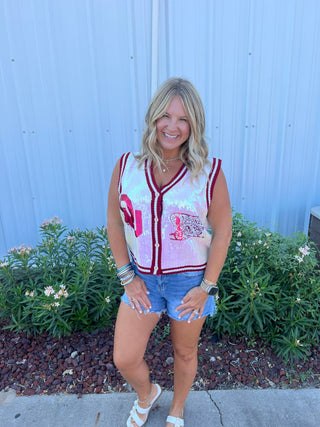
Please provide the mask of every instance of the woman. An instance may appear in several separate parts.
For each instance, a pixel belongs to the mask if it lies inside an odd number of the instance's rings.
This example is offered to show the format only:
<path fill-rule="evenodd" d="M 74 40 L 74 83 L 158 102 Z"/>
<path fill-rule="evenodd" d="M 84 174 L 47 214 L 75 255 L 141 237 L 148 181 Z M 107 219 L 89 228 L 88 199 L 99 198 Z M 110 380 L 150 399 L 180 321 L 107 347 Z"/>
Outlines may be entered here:
<path fill-rule="evenodd" d="M 127 426 L 141 426 L 145 424 L 152 406 L 161 395 L 160 385 L 150 383 L 148 367 L 143 359 L 148 340 L 163 311 L 167 311 L 170 318 L 171 335 L 174 352 L 174 395 L 166 426 L 184 426 L 183 417 L 184 404 L 195 377 L 197 369 L 197 352 L 199 336 L 207 315 L 213 315 L 215 311 L 215 296 L 218 289 L 216 284 L 225 260 L 231 237 L 232 218 L 228 191 L 220 160 L 207 161 L 208 148 L 204 138 L 205 120 L 203 105 L 197 92 L 190 82 L 179 78 L 172 78 L 165 82 L 156 93 L 149 106 L 145 117 L 146 126 L 139 154 L 126 153 L 118 160 L 113 173 L 109 192 L 107 228 L 110 246 L 118 269 L 118 276 L 124 289 L 115 328 L 114 361 L 122 375 L 138 394 L 127 421 Z M 208 230 L 211 226 L 212 235 Z"/>

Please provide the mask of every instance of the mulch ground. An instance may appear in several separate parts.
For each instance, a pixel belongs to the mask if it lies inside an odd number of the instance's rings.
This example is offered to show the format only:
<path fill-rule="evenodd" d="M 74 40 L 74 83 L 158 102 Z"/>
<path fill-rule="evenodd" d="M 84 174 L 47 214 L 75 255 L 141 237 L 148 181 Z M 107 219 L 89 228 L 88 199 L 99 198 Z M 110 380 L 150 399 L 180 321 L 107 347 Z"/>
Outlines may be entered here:
<path fill-rule="evenodd" d="M 0 390 L 14 389 L 18 395 L 38 395 L 64 392 L 81 395 L 88 393 L 102 393 L 131 391 L 115 367 L 112 358 L 114 328 L 111 326 L 95 332 L 77 332 L 68 337 L 60 338 L 53 338 L 44 333 L 36 336 L 0 329 Z M 258 339 L 254 341 L 244 337 L 232 338 L 225 336 L 218 342 L 210 330 L 204 328 L 199 343 L 199 365 L 198 372 L 192 390 L 201 390 L 247 388 L 306 388 L 311 387 L 320 388 L 320 347 L 312 348 L 308 360 L 298 362 L 292 366 L 276 356 L 271 347 Z M 152 380 L 157 381 L 165 390 L 173 390 L 173 352 L 168 327 L 168 318 L 163 316 L 149 342 L 146 354 L 146 361 L 150 367 Z"/>

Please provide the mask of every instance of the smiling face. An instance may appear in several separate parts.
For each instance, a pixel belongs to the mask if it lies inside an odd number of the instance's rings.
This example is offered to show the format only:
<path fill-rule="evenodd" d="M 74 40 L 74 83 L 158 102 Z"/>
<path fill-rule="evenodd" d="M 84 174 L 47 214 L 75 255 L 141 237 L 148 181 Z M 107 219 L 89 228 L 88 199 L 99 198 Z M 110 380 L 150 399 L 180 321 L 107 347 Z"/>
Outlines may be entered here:
<path fill-rule="evenodd" d="M 178 96 L 174 96 L 171 101 L 164 115 L 156 121 L 157 141 L 161 146 L 163 153 L 164 159 L 178 157 L 180 146 L 189 139 L 190 131 L 190 127 L 183 104 Z"/>

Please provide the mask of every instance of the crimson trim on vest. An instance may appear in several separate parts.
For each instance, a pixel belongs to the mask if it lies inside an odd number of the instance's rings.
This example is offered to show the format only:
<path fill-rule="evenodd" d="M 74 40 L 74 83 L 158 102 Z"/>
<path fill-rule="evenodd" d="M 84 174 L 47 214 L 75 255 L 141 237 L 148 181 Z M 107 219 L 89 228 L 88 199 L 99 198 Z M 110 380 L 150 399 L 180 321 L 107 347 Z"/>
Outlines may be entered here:
<path fill-rule="evenodd" d="M 162 235 L 161 231 L 162 225 L 162 218 L 163 202 L 163 198 L 162 194 L 160 194 L 157 200 L 156 211 L 158 213 L 156 213 L 158 220 L 156 223 L 157 237 L 157 244 L 158 246 L 156 248 L 158 253 L 158 257 L 157 259 L 158 261 L 156 266 L 158 270 L 154 272 L 157 274 L 161 274 L 158 272 L 161 271 L 162 267 Z"/>
<path fill-rule="evenodd" d="M 204 264 L 198 265 L 187 265 L 179 267 L 171 268 L 160 270 L 161 271 L 156 274 L 172 274 L 188 272 L 201 271 L 205 270 L 207 264 L 205 262 Z M 139 272 L 143 273 L 144 274 L 154 274 L 151 267 L 144 267 L 138 264 L 136 259 L 133 253 L 130 251 L 131 256 Z"/>
<path fill-rule="evenodd" d="M 130 152 L 127 152 L 122 155 L 120 159 L 120 167 L 118 181 L 118 191 L 120 195 L 122 191 L 122 177 L 125 170 L 126 165 Z"/>
<path fill-rule="evenodd" d="M 152 175 L 150 172 L 151 168 L 148 167 L 148 162 L 146 159 L 145 164 L 145 174 L 147 183 L 151 193 L 151 225 L 152 231 L 151 229 L 152 243 L 152 261 L 151 268 L 152 274 L 157 274 L 157 271 L 159 268 L 158 264 L 159 256 L 160 243 L 158 241 L 158 227 L 154 225 L 161 223 L 161 218 L 158 217 L 157 207 L 158 203 L 159 193 L 156 188 L 152 179 Z M 154 219 L 158 218 L 157 223 Z"/>
<path fill-rule="evenodd" d="M 168 184 L 161 188 L 161 193 L 163 194 L 167 192 L 168 191 L 180 181 L 181 181 L 188 171 L 187 167 L 184 165 L 182 165 L 182 166 L 176 175 L 173 179 L 173 180 L 168 183 Z"/>
<path fill-rule="evenodd" d="M 188 170 L 184 164 L 180 167 L 180 168 L 176 174 L 167 184 L 160 188 L 158 186 L 155 180 L 152 167 L 151 169 L 150 167 L 150 175 L 154 186 L 157 192 L 164 193 L 166 192 L 179 182 L 187 172 Z"/>
<path fill-rule="evenodd" d="M 153 167 L 149 166 L 150 162 L 146 160 L 145 167 L 145 172 L 147 183 L 151 193 L 151 202 L 152 242 L 152 257 L 151 274 L 155 274 L 157 275 L 161 274 L 162 268 L 162 236 L 161 232 L 162 212 L 163 194 L 170 190 L 173 186 L 179 182 L 187 172 L 187 167 L 183 164 L 177 173 L 168 184 L 167 184 L 160 189 L 157 184 L 153 172 Z"/>
<path fill-rule="evenodd" d="M 156 275 L 163 275 L 174 274 L 199 271 L 200 272 L 205 270 L 206 266 L 206 264 L 201 264 L 203 265 L 195 266 L 185 266 L 167 269 L 161 270 L 158 271 Z M 133 257 L 134 262 L 137 268 L 140 273 L 145 274 L 154 275 L 152 268 L 144 267 L 143 267 L 137 263 L 135 257 Z"/>
<path fill-rule="evenodd" d="M 174 274 L 188 272 L 202 271 L 205 270 L 207 264 L 206 263 L 198 266 L 185 266 L 167 269 L 163 269 L 161 273 L 162 274 Z"/>
<path fill-rule="evenodd" d="M 214 187 L 221 168 L 221 163 L 222 163 L 221 159 L 219 159 L 213 158 L 213 162 L 211 170 L 209 174 L 206 191 L 207 203 L 208 210 L 212 199 Z"/>

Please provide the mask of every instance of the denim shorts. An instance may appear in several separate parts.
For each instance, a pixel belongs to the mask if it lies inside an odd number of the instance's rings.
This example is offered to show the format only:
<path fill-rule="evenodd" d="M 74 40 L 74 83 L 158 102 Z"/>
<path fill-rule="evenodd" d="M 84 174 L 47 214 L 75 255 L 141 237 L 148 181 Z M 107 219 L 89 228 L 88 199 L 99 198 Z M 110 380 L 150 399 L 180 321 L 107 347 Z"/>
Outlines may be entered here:
<path fill-rule="evenodd" d="M 185 315 L 179 319 L 179 311 L 174 310 L 182 303 L 182 300 L 189 290 L 200 285 L 205 271 L 196 271 L 173 274 L 161 275 L 142 274 L 135 269 L 136 273 L 145 283 L 150 293 L 148 297 L 151 303 L 151 307 L 150 312 L 161 313 L 166 311 L 170 318 L 180 321 L 188 319 L 191 313 Z M 214 296 L 209 296 L 206 302 L 202 316 L 203 317 L 214 314 L 216 310 L 215 300 Z M 129 300 L 125 292 L 124 293 L 121 300 L 130 306 Z M 141 304 L 141 308 L 146 314 L 146 311 Z"/>

